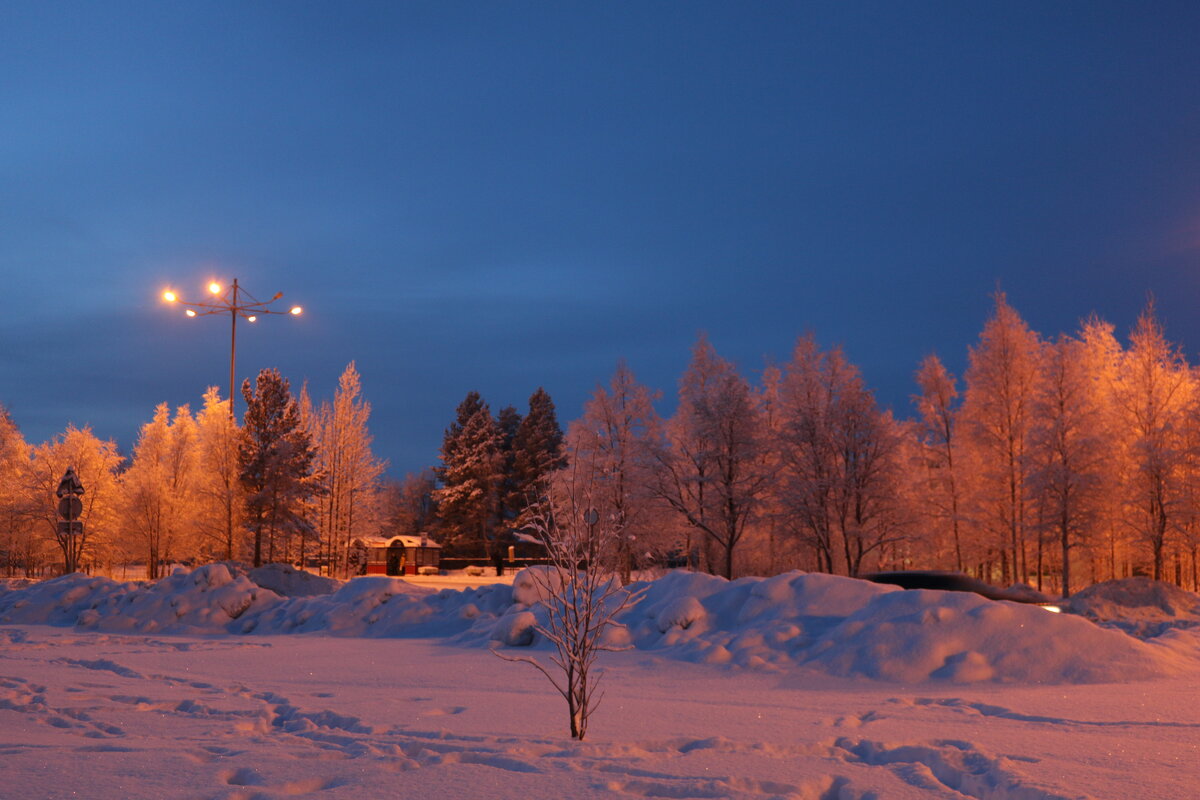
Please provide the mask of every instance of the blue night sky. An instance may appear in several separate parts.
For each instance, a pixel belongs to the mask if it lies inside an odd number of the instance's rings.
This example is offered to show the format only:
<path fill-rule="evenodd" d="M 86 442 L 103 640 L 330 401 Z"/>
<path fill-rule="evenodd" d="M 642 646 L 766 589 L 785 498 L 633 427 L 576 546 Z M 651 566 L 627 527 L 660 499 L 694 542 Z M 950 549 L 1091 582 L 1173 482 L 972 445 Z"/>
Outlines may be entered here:
<path fill-rule="evenodd" d="M 228 321 L 185 319 L 158 299 L 167 285 L 198 299 L 211 278 L 304 305 L 307 314 L 239 326 L 238 380 L 270 365 L 323 399 L 348 361 L 356 359 L 372 409 L 376 451 L 397 475 L 435 463 L 442 433 L 467 390 L 479 390 L 494 408 L 524 403 L 539 384 L 553 396 L 564 426 L 623 357 L 642 381 L 663 391 L 665 413 L 698 331 L 754 378 L 767 358 L 785 361 L 796 336 L 812 330 L 823 345 L 842 344 L 882 401 L 907 417 L 917 362 L 935 350 L 960 374 L 999 285 L 1034 328 L 1053 335 L 1094 310 L 1126 331 L 1152 292 L 1169 334 L 1195 362 L 1200 337 L 1200 5 L 1192 3 L 726 3 L 6 2 L 0 9 L 0 398 L 30 441 L 42 442 L 75 421 L 128 448 L 158 402 L 198 404 L 206 385 L 228 382 Z"/>

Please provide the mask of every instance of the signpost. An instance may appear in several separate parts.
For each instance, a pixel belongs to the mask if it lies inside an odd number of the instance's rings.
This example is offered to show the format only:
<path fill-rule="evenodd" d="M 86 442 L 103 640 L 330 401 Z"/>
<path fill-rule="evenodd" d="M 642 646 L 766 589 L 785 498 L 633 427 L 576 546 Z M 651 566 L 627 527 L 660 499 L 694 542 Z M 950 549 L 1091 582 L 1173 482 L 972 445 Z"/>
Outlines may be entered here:
<path fill-rule="evenodd" d="M 68 467 L 55 492 L 60 501 L 56 507 L 61 520 L 57 522 L 56 530 L 57 538 L 63 550 L 65 558 L 65 571 L 69 573 L 77 571 L 79 557 L 81 553 L 83 534 L 83 522 L 79 520 L 83 510 L 81 497 L 85 491 L 73 467 Z"/>

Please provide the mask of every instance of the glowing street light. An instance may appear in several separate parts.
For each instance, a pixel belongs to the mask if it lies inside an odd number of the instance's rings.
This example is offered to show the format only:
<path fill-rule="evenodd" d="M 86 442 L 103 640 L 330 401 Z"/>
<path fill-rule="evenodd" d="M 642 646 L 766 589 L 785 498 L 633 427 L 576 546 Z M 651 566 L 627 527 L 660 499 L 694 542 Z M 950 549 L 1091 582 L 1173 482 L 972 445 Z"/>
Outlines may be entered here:
<path fill-rule="evenodd" d="M 230 416 L 234 418 L 234 403 L 236 348 L 236 322 L 239 315 L 252 323 L 257 321 L 258 315 L 275 314 L 289 314 L 296 317 L 302 313 L 301 306 L 294 306 L 287 311 L 275 310 L 268 307 L 282 297 L 282 292 L 278 292 L 269 301 L 259 301 L 239 286 L 236 278 L 227 290 L 215 281 L 208 283 L 207 290 L 214 298 L 208 302 L 188 302 L 181 299 L 175 291 L 167 289 L 161 296 L 166 303 L 182 305 L 188 318 L 228 313 L 231 319 L 230 378 Z"/>

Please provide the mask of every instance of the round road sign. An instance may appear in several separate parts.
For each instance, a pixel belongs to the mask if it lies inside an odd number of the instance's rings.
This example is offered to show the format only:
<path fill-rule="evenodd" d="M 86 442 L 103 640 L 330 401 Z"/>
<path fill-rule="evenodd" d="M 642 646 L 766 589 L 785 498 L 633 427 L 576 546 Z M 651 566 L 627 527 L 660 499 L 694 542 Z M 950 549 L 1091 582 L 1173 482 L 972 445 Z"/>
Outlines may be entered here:
<path fill-rule="evenodd" d="M 82 512 L 83 507 L 82 502 L 78 497 L 71 495 L 62 497 L 58 504 L 58 513 L 63 519 L 70 520 L 74 520 L 78 518 Z"/>

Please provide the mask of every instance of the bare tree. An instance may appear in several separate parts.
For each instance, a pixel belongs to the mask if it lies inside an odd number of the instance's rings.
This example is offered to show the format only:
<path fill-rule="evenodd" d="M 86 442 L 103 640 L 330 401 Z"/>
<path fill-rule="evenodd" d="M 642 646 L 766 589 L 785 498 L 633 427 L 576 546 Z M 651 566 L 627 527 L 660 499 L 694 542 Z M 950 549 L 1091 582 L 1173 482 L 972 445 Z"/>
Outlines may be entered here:
<path fill-rule="evenodd" d="M 571 462 L 578 460 L 596 465 L 596 492 L 599 500 L 612 508 L 618 532 L 611 557 L 623 583 L 629 583 L 634 565 L 634 546 L 638 543 L 642 552 L 657 543 L 651 541 L 662 526 L 656 525 L 652 515 L 655 504 L 650 488 L 654 476 L 650 445 L 660 437 L 661 421 L 653 409 L 654 394 L 637 382 L 628 366 L 621 361 L 608 387 L 597 386 L 592 396 L 585 404 L 582 418 L 570 425 L 567 438 Z"/>
<path fill-rule="evenodd" d="M 687 525 L 703 533 L 706 542 L 723 550 L 723 574 L 728 579 L 733 579 L 735 550 L 750 524 L 756 518 L 772 477 L 761 455 L 765 446 L 760 406 L 755 395 L 731 362 L 720 357 L 703 335 L 694 347 L 692 361 L 680 382 L 679 406 L 666 431 L 666 445 L 656 448 L 655 493 L 686 521 Z M 710 572 L 716 558 L 708 557 Z"/>
<path fill-rule="evenodd" d="M 568 476 L 564 476 L 554 499 L 543 501 L 532 514 L 528 528 L 534 530 L 548 551 L 549 566 L 529 569 L 546 612 L 546 623 L 533 626 L 535 631 L 555 646 L 551 667 L 530 656 L 514 656 L 492 649 L 503 660 L 529 664 L 545 675 L 567 704 L 572 739 L 584 740 L 591 715 L 604 695 L 598 689 L 602 673 L 593 670 L 599 652 L 626 649 L 606 644 L 607 629 L 620 625 L 614 619 L 641 595 L 623 588 L 617 575 L 604 567 L 604 555 L 621 534 L 611 504 L 596 508 L 592 465 L 587 466 L 587 479 L 581 482 L 579 469 L 573 465 Z"/>
<path fill-rule="evenodd" d="M 920 416 L 917 428 L 923 463 L 928 477 L 924 487 L 927 506 L 938 523 L 948 530 L 953 551 L 955 568 L 961 572 L 965 567 L 961 529 L 962 514 L 961 459 L 955 460 L 959 446 L 954 402 L 958 395 L 954 376 L 949 373 L 936 355 L 929 355 L 923 361 L 916 376 L 921 393 L 913 397 Z"/>
<path fill-rule="evenodd" d="M 881 411 L 854 366 L 848 363 L 839 348 L 822 354 L 812 336 L 800 337 L 784 374 L 780 394 L 781 429 L 777 438 L 782 513 L 798 537 L 814 548 L 820 571 L 858 576 L 868 557 L 878 558 L 887 547 L 903 539 L 905 515 L 901 506 L 902 429 L 889 412 Z"/>
<path fill-rule="evenodd" d="M 1047 529 L 1052 530 L 1060 546 L 1062 595 L 1069 598 L 1071 589 L 1071 552 L 1080 541 L 1094 526 L 1105 490 L 1104 473 L 1111 454 L 1103 439 L 1102 406 L 1087 373 L 1082 341 L 1061 335 L 1047 350 L 1045 375 L 1034 402 L 1035 421 L 1031 441 L 1033 467 L 1031 477 Z M 1037 579 L 1040 590 L 1043 570 L 1039 538 Z"/>

